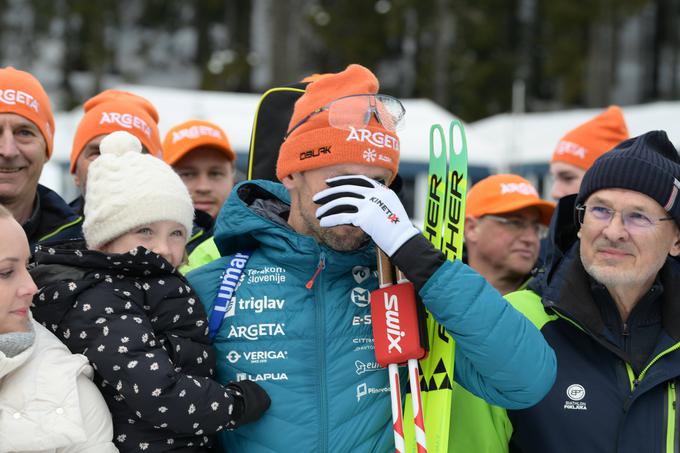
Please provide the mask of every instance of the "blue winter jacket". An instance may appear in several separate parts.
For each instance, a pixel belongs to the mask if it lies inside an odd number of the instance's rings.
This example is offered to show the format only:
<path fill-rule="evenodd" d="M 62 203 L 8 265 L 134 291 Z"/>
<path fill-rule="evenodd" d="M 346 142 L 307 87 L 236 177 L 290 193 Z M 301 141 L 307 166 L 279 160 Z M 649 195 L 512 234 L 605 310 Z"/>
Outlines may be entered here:
<path fill-rule="evenodd" d="M 313 238 L 295 233 L 285 221 L 289 207 L 289 194 L 281 185 L 262 181 L 249 181 L 237 185 L 217 219 L 215 239 L 223 257 L 192 272 L 187 277 L 210 312 L 223 275 L 234 253 L 254 249 L 215 341 L 218 379 L 222 382 L 247 378 L 257 381 L 271 396 L 272 406 L 260 421 L 221 435 L 222 450 L 242 452 L 394 452 L 388 375 L 375 361 L 368 294 L 377 287 L 374 246 L 370 244 L 353 253 L 340 253 L 319 245 Z M 552 385 L 556 370 L 555 356 L 534 326 L 510 305 L 478 274 L 460 262 L 444 262 L 428 280 L 419 293 L 428 309 L 456 340 L 455 379 L 473 393 L 497 405 L 512 408 L 527 407 L 539 401 Z"/>

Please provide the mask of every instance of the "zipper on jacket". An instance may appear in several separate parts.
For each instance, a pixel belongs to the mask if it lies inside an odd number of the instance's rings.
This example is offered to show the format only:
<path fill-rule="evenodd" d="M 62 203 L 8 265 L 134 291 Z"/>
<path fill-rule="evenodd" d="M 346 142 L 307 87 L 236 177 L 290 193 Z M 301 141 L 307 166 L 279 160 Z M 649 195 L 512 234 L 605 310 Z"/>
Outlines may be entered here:
<path fill-rule="evenodd" d="M 635 377 L 631 383 L 633 387 L 631 394 L 627 399 L 624 405 L 624 410 L 626 413 L 632 403 L 633 397 L 633 392 L 638 385 L 643 379 L 647 371 L 662 357 L 680 348 L 680 343 L 676 343 L 676 344 L 663 351 L 652 359 L 636 378 Z M 629 376 L 633 373 L 629 372 Z M 628 363 L 626 367 L 629 367 Z"/>
<path fill-rule="evenodd" d="M 676 431 L 676 414 L 675 410 L 676 402 L 676 390 L 675 382 L 672 380 L 668 382 L 665 394 L 666 398 L 666 406 L 664 409 L 665 420 L 666 424 L 666 438 L 665 453 L 672 453 L 676 451 L 675 448 L 677 432 Z"/>
<path fill-rule="evenodd" d="M 311 278 L 307 283 L 306 285 L 305 285 L 307 289 L 312 289 L 313 286 L 316 279 L 320 273 L 325 267 L 325 255 L 323 251 L 320 256 L 319 262 L 317 268 L 315 272 Z"/>
<path fill-rule="evenodd" d="M 323 295 L 322 296 L 323 289 L 321 282 L 323 277 L 319 275 L 321 271 L 325 266 L 325 255 L 322 251 L 320 258 L 318 267 L 313 277 L 307 285 L 307 289 L 312 289 L 315 279 L 319 279 L 319 283 L 314 289 L 316 322 L 317 332 L 317 355 L 320 365 L 319 388 L 318 392 L 320 405 L 319 409 L 320 413 L 320 422 L 319 426 L 320 442 L 320 452 L 328 452 L 327 437 L 327 422 L 328 418 L 327 413 L 326 371 L 325 350 L 325 323 L 324 304 L 322 303 Z"/>

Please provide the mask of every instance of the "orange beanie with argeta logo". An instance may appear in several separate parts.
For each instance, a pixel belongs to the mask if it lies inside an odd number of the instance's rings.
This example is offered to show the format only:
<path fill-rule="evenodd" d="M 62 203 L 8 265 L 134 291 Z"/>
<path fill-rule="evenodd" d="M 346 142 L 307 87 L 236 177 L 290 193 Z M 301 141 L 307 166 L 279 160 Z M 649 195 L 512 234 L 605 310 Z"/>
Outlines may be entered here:
<path fill-rule="evenodd" d="M 30 73 L 10 67 L 0 68 L 0 113 L 14 113 L 27 119 L 37 126 L 46 143 L 47 159 L 51 157 L 53 147 L 55 123 L 47 94 L 39 81 Z"/>
<path fill-rule="evenodd" d="M 570 131 L 559 141 L 551 159 L 552 162 L 563 162 L 587 170 L 591 167 L 596 159 L 606 152 L 612 149 L 621 142 L 629 138 L 629 133 L 620 107 L 612 105 L 607 110 Z"/>
<path fill-rule="evenodd" d="M 304 94 L 296 101 L 293 114 L 289 125 L 289 131 L 296 127 L 284 141 L 280 148 L 277 164 L 277 176 L 280 181 L 291 173 L 340 164 L 360 164 L 378 166 L 390 170 L 394 176 L 397 172 L 400 154 L 398 137 L 394 132 L 386 129 L 373 116 L 365 127 L 341 129 L 329 125 L 329 112 L 321 109 L 333 101 L 346 96 L 378 94 L 379 85 L 378 80 L 372 72 L 363 66 L 352 64 L 343 71 L 333 74 L 324 74 L 313 81 L 307 86 Z"/>
<path fill-rule="evenodd" d="M 235 160 L 236 156 L 225 133 L 220 127 L 213 123 L 202 120 L 190 120 L 175 126 L 168 131 L 163 142 L 163 158 L 166 163 L 173 165 L 183 157 L 193 150 L 200 147 L 208 147 L 216 149 L 224 153 L 228 160 L 232 162 Z"/>
<path fill-rule="evenodd" d="M 125 131 L 139 139 L 148 152 L 156 157 L 162 157 L 162 147 L 158 127 L 159 116 L 155 107 L 147 99 L 129 92 L 117 90 L 106 90 L 86 101 L 83 107 L 84 115 L 77 128 L 74 138 L 70 161 L 70 172 L 74 173 L 78 157 L 88 143 L 96 137 L 118 131 Z"/>

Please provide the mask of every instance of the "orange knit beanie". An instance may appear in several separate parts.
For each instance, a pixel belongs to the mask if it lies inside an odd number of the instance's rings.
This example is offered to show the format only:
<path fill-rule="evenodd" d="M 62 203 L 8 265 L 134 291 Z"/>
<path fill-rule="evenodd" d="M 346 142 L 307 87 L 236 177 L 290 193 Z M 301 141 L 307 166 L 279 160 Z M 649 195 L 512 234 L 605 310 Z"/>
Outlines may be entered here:
<path fill-rule="evenodd" d="M 224 153 L 228 160 L 233 162 L 236 156 L 225 133 L 220 127 L 213 123 L 201 120 L 190 120 L 175 126 L 168 131 L 163 142 L 163 158 L 166 163 L 173 165 L 191 151 L 199 147 L 209 147 L 217 149 Z"/>
<path fill-rule="evenodd" d="M 10 67 L 0 68 L 0 113 L 13 113 L 21 116 L 29 120 L 36 125 L 44 137 L 47 147 L 47 158 L 51 156 L 53 146 L 54 128 L 54 119 L 46 92 L 38 80 L 30 73 Z"/>
<path fill-rule="evenodd" d="M 378 93 L 379 83 L 371 71 L 362 66 L 354 64 L 347 67 L 344 71 L 334 74 L 325 74 L 308 85 L 304 94 L 297 100 L 289 126 L 289 131 L 296 126 L 281 146 L 277 163 L 277 178 L 281 180 L 292 173 L 328 166 L 351 163 L 378 166 L 388 169 L 396 176 L 399 162 L 399 140 L 395 132 L 387 130 L 372 116 L 367 126 L 355 128 L 350 126 L 347 130 L 335 128 L 329 124 L 329 111 L 321 111 L 299 124 L 305 118 L 333 101 L 346 96 Z"/>
<path fill-rule="evenodd" d="M 79 124 L 74 138 L 70 162 L 70 172 L 74 173 L 78 157 L 88 143 L 97 136 L 109 134 L 116 131 L 123 131 L 128 132 L 139 139 L 149 152 L 156 157 L 162 157 L 162 148 L 158 128 L 159 115 L 156 109 L 147 99 L 129 92 L 114 90 L 106 90 L 91 98 L 84 105 L 84 115 Z"/>
<path fill-rule="evenodd" d="M 599 156 L 612 149 L 621 142 L 629 138 L 629 133 L 621 109 L 617 106 L 610 106 L 607 110 L 570 131 L 559 141 L 551 159 L 552 163 L 558 161 L 567 163 L 583 169 L 588 170 Z"/>

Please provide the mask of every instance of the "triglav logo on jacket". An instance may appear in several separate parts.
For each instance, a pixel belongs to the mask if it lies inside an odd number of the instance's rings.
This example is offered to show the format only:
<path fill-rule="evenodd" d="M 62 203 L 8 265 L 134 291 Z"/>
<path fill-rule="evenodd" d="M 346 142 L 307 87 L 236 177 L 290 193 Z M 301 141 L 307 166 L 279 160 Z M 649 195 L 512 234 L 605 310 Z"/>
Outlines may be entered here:
<path fill-rule="evenodd" d="M 582 385 L 578 384 L 573 384 L 568 386 L 566 390 L 566 394 L 569 399 L 565 401 L 564 405 L 564 409 L 571 410 L 587 410 L 587 406 L 585 401 L 581 401 L 586 397 L 586 390 Z"/>

